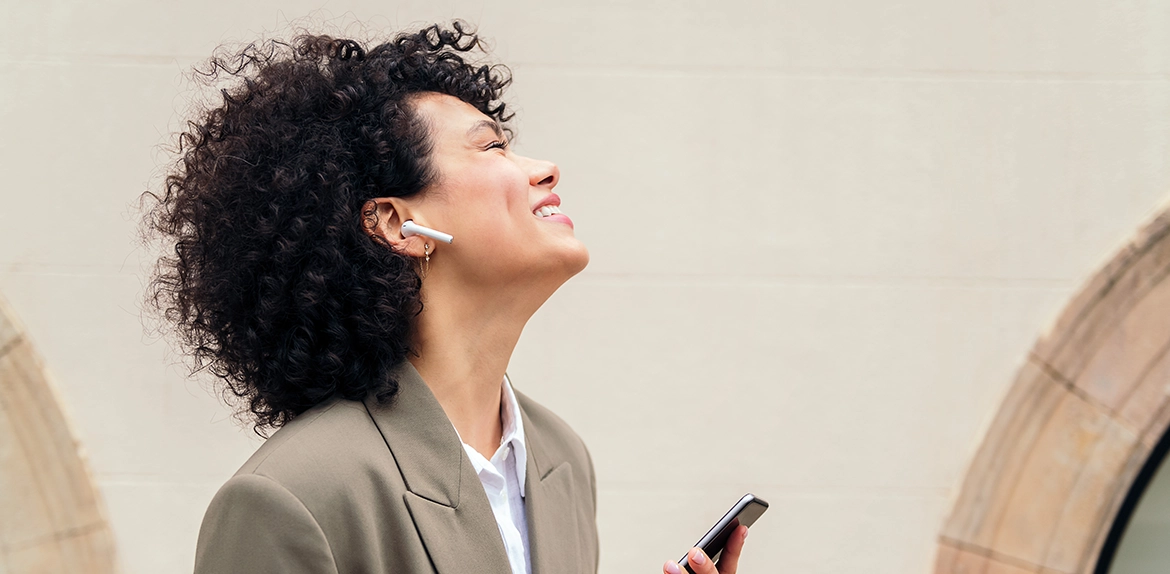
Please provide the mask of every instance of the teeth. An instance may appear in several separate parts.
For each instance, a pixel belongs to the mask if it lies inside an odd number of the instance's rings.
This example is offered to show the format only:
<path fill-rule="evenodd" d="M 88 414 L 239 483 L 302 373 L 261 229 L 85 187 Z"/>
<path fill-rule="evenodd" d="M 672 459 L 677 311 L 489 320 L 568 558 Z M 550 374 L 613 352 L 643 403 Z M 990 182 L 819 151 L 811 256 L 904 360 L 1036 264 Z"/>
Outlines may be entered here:
<path fill-rule="evenodd" d="M 534 212 L 538 217 L 546 217 L 553 214 L 560 214 L 561 212 L 558 207 L 549 205 L 541 207 Z"/>

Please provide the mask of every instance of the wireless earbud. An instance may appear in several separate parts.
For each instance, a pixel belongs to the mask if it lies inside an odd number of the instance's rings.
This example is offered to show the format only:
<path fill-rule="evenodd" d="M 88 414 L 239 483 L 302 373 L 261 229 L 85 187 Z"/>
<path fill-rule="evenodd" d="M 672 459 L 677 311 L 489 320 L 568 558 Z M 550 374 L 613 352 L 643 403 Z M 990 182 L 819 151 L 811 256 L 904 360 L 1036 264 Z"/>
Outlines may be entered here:
<path fill-rule="evenodd" d="M 415 235 L 420 235 L 432 238 L 449 244 L 453 242 L 453 236 L 427 227 L 416 224 L 411 220 L 406 220 L 401 227 L 401 232 L 404 238 Z"/>

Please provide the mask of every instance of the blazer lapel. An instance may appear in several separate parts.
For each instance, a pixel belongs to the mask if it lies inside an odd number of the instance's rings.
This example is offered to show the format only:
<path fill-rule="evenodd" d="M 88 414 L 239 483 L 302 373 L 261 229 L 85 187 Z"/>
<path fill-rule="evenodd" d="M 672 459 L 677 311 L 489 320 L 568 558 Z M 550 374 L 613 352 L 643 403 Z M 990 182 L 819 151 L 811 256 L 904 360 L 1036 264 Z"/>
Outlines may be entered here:
<path fill-rule="evenodd" d="M 575 488 L 571 464 L 558 455 L 553 445 L 547 444 L 543 435 L 530 419 L 524 409 L 521 400 L 521 411 L 525 432 L 525 440 L 528 452 L 525 504 L 528 524 L 529 550 L 534 574 L 557 574 L 580 571 L 583 565 L 580 535 L 578 528 Z"/>
<path fill-rule="evenodd" d="M 426 384 L 410 362 L 404 361 L 393 373 L 399 383 L 398 392 L 389 404 L 381 405 L 371 396 L 366 399 L 365 404 L 401 471 L 407 490 L 404 500 L 434 566 L 439 574 L 461 574 L 467 572 L 510 573 L 511 569 L 494 516 L 481 483 L 473 468 L 451 423 Z"/>

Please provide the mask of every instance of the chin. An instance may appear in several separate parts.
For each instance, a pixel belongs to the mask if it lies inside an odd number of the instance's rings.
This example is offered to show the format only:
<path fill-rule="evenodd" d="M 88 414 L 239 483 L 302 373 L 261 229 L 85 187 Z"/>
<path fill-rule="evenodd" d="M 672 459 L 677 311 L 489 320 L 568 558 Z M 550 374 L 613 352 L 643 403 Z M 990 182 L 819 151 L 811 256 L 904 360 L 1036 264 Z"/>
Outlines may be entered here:
<path fill-rule="evenodd" d="M 578 242 L 578 248 L 570 256 L 565 258 L 564 263 L 564 267 L 567 273 L 566 280 L 577 274 L 587 266 L 590 257 L 587 248 L 582 244 Z"/>

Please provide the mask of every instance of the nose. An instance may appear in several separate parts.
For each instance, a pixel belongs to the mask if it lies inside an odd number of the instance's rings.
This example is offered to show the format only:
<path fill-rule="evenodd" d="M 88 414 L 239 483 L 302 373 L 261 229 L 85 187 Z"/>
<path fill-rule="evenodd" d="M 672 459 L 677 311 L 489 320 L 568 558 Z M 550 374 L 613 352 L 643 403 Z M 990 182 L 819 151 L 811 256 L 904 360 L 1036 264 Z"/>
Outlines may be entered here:
<path fill-rule="evenodd" d="M 558 166 L 552 162 L 540 160 L 530 160 L 529 174 L 530 178 L 530 185 L 537 187 L 544 187 L 550 190 L 555 187 L 559 180 L 560 176 Z"/>

